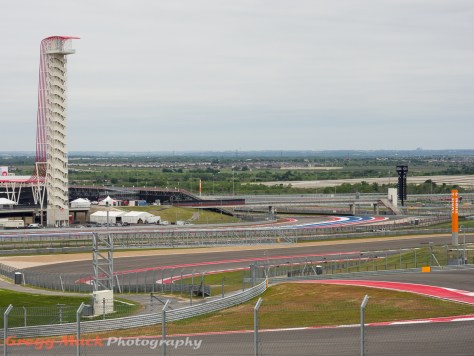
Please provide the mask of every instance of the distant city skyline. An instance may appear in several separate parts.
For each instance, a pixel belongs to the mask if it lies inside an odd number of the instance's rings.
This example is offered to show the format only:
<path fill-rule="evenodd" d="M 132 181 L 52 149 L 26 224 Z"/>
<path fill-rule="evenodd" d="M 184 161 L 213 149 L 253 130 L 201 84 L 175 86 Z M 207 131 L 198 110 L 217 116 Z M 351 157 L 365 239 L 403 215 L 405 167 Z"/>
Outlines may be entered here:
<path fill-rule="evenodd" d="M 69 58 L 68 151 L 177 151 L 295 151 L 358 150 L 471 149 L 474 124 L 474 42 L 474 2 L 466 0 L 379 0 L 341 1 L 299 0 L 294 2 L 273 0 L 223 2 L 218 0 L 134 1 L 89 0 L 78 2 L 51 0 L 45 2 L 28 1 L 3 3 L 0 31 L 3 47 L 0 63 L 0 151 L 35 151 L 39 50 L 41 39 L 52 35 L 72 35 L 82 38 L 72 43 L 77 53 Z"/>

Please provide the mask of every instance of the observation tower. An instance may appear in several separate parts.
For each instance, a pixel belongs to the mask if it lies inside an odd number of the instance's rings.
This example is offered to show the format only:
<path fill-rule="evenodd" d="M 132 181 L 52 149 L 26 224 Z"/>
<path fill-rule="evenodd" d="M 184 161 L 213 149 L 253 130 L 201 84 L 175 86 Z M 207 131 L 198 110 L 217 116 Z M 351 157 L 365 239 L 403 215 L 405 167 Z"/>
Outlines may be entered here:
<path fill-rule="evenodd" d="M 43 181 L 47 199 L 47 226 L 67 226 L 69 222 L 68 183 L 68 166 L 67 135 L 66 131 L 67 125 L 67 55 L 75 53 L 71 46 L 73 39 L 78 39 L 77 37 L 59 36 L 52 36 L 42 40 L 40 48 L 40 57 L 36 143 L 36 169 L 31 179 L 35 181 Z"/>

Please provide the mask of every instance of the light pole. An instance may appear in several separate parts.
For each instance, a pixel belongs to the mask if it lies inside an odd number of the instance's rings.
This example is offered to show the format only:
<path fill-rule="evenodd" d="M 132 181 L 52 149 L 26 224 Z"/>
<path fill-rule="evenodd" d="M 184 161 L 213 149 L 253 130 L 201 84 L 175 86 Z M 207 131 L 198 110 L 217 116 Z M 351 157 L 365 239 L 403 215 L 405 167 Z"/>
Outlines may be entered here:
<path fill-rule="evenodd" d="M 463 265 L 466 264 L 466 240 L 465 231 L 463 229 L 463 225 L 461 225 L 460 228 L 460 232 L 462 232 L 463 236 L 463 259 L 462 263 Z"/>
<path fill-rule="evenodd" d="M 234 166 L 232 166 L 232 190 L 233 188 L 232 192 L 232 196 L 236 195 L 235 194 L 235 181 Z"/>
<path fill-rule="evenodd" d="M 107 217 L 106 219 L 107 223 L 106 228 L 107 226 L 107 233 L 109 229 L 109 209 L 110 211 L 109 206 L 109 201 L 106 201 L 106 205 L 107 211 L 106 215 Z"/>
<path fill-rule="evenodd" d="M 214 186 L 215 176 L 213 173 L 212 177 L 213 181 L 212 182 L 212 194 L 214 197 Z"/>

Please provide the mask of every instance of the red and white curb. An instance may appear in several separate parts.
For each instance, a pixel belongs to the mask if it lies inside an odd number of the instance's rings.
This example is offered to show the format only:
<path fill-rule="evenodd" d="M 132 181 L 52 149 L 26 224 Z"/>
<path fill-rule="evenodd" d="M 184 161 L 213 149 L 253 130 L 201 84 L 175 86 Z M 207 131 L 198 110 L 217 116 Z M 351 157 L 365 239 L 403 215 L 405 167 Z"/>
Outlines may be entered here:
<path fill-rule="evenodd" d="M 290 283 L 330 284 L 339 285 L 349 285 L 390 290 L 402 292 L 407 292 L 440 299 L 469 304 L 474 305 L 474 292 L 467 291 L 443 287 L 419 284 L 398 282 L 384 281 L 360 280 L 305 280 L 303 281 L 295 281 Z"/>

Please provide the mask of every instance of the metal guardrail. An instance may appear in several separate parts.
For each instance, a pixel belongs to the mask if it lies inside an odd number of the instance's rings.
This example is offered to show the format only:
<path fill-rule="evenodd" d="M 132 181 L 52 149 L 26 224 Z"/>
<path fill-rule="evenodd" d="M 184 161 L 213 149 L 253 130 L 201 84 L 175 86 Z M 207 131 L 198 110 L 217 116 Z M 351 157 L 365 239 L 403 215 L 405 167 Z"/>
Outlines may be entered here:
<path fill-rule="evenodd" d="M 214 312 L 244 303 L 263 293 L 267 287 L 267 282 L 265 281 L 257 285 L 242 292 L 204 303 L 172 310 L 168 311 L 166 318 L 167 322 L 180 320 Z M 162 322 L 162 317 L 161 313 L 154 313 L 106 320 L 85 321 L 81 323 L 81 333 L 88 333 L 101 332 L 108 330 L 126 329 L 146 326 L 158 324 Z M 8 333 L 18 338 L 39 337 L 62 335 L 70 335 L 75 334 L 77 326 L 76 323 L 66 323 L 62 324 L 48 325 L 25 327 L 8 328 Z M 3 333 L 3 329 L 0 329 L 0 333 Z"/>
<path fill-rule="evenodd" d="M 423 230 L 419 227 L 449 221 L 450 217 L 436 217 L 431 219 L 422 219 L 418 223 L 418 229 L 410 229 L 414 224 L 408 221 L 380 224 L 321 227 L 316 229 L 299 229 L 292 227 L 239 228 L 233 229 L 222 228 L 208 229 L 164 229 L 145 231 L 122 231 L 118 230 L 104 231 L 100 230 L 92 231 L 44 232 L 39 230 L 32 233 L 10 234 L 1 234 L 0 239 L 0 255 L 28 253 L 38 253 L 80 251 L 90 251 L 93 234 L 109 234 L 113 236 L 115 249 L 145 248 L 209 247 L 214 246 L 237 245 L 273 244 L 282 242 L 293 243 L 303 240 L 313 240 L 338 238 L 363 234 L 387 234 L 385 235 L 432 233 L 449 233 L 449 229 L 431 229 Z"/>

